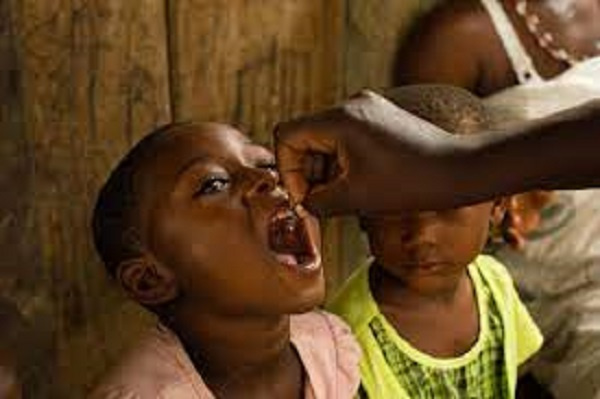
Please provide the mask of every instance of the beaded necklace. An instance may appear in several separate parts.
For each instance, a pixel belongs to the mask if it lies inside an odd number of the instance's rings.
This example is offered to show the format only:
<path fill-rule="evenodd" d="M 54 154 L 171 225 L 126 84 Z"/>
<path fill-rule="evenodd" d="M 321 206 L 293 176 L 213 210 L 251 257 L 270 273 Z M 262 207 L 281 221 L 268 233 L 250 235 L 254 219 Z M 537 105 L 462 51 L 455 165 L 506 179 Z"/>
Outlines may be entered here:
<path fill-rule="evenodd" d="M 576 56 L 567 49 L 556 42 L 554 35 L 549 31 L 542 29 L 539 16 L 528 10 L 528 4 L 527 0 L 517 0 L 515 4 L 515 9 L 517 13 L 524 21 L 528 30 L 536 40 L 537 44 L 556 60 L 567 63 L 572 66 L 591 57 L 592 55 Z M 600 40 L 596 40 L 595 45 L 596 50 L 600 52 Z"/>

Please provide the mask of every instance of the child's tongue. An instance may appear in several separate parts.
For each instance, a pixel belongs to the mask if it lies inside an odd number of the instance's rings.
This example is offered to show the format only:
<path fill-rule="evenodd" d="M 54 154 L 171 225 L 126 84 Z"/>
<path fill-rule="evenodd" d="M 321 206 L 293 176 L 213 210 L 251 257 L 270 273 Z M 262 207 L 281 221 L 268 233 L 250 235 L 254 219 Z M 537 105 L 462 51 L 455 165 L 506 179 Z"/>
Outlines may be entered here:
<path fill-rule="evenodd" d="M 270 224 L 269 229 L 269 243 L 270 249 L 274 252 L 276 257 L 280 263 L 291 265 L 299 265 L 301 254 L 305 253 L 306 244 L 300 219 L 294 212 L 288 212 L 283 216 L 275 217 Z"/>
<path fill-rule="evenodd" d="M 276 253 L 275 256 L 278 262 L 284 264 L 294 266 L 298 266 L 298 260 L 294 255 L 290 254 L 286 254 Z"/>

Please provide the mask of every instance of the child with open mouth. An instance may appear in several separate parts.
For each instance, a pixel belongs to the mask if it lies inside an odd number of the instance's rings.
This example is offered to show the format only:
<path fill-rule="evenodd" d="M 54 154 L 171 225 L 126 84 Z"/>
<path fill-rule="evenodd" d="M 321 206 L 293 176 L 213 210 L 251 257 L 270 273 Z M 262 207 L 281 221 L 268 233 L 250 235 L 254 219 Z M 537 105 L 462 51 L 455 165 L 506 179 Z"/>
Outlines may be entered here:
<path fill-rule="evenodd" d="M 159 322 L 137 345 L 94 393 L 95 398 L 333 398 L 353 398 L 359 385 L 359 349 L 347 327 L 337 317 L 313 309 L 325 299 L 325 285 L 320 256 L 320 239 L 317 221 L 300 207 L 293 208 L 286 193 L 280 186 L 272 154 L 229 126 L 210 123 L 180 123 L 162 127 L 145 137 L 122 159 L 100 191 L 93 217 L 93 231 L 96 247 L 108 271 L 133 299 L 157 315 Z"/>

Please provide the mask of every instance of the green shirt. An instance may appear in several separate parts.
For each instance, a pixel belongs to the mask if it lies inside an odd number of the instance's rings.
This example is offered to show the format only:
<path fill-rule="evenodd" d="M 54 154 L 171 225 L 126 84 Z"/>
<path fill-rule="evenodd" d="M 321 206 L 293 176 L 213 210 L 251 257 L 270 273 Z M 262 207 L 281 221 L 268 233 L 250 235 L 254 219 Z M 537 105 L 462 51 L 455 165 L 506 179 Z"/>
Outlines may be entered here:
<path fill-rule="evenodd" d="M 362 267 L 348 280 L 328 308 L 346 320 L 353 330 L 363 350 L 363 358 L 360 365 L 364 396 L 376 399 L 459 398 L 514 398 L 517 378 L 517 367 L 538 350 L 542 342 L 542 337 L 517 295 L 510 277 L 502 265 L 489 256 L 479 256 L 468 269 L 475 290 L 480 320 L 480 332 L 476 343 L 468 352 L 458 357 L 438 359 L 419 351 L 399 336 L 380 311 L 370 292 L 368 274 L 369 264 Z"/>

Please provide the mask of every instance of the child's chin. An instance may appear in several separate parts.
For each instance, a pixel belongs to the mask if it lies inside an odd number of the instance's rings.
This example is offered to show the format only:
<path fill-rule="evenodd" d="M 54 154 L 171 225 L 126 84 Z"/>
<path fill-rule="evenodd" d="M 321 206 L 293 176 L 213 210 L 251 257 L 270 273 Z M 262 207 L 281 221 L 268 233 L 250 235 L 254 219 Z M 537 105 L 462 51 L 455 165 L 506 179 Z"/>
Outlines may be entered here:
<path fill-rule="evenodd" d="M 288 313 L 293 314 L 299 314 L 309 312 L 324 304 L 325 300 L 325 288 L 316 288 L 310 292 L 306 292 L 299 296 L 297 301 L 293 301 L 295 302 L 289 307 Z"/>

